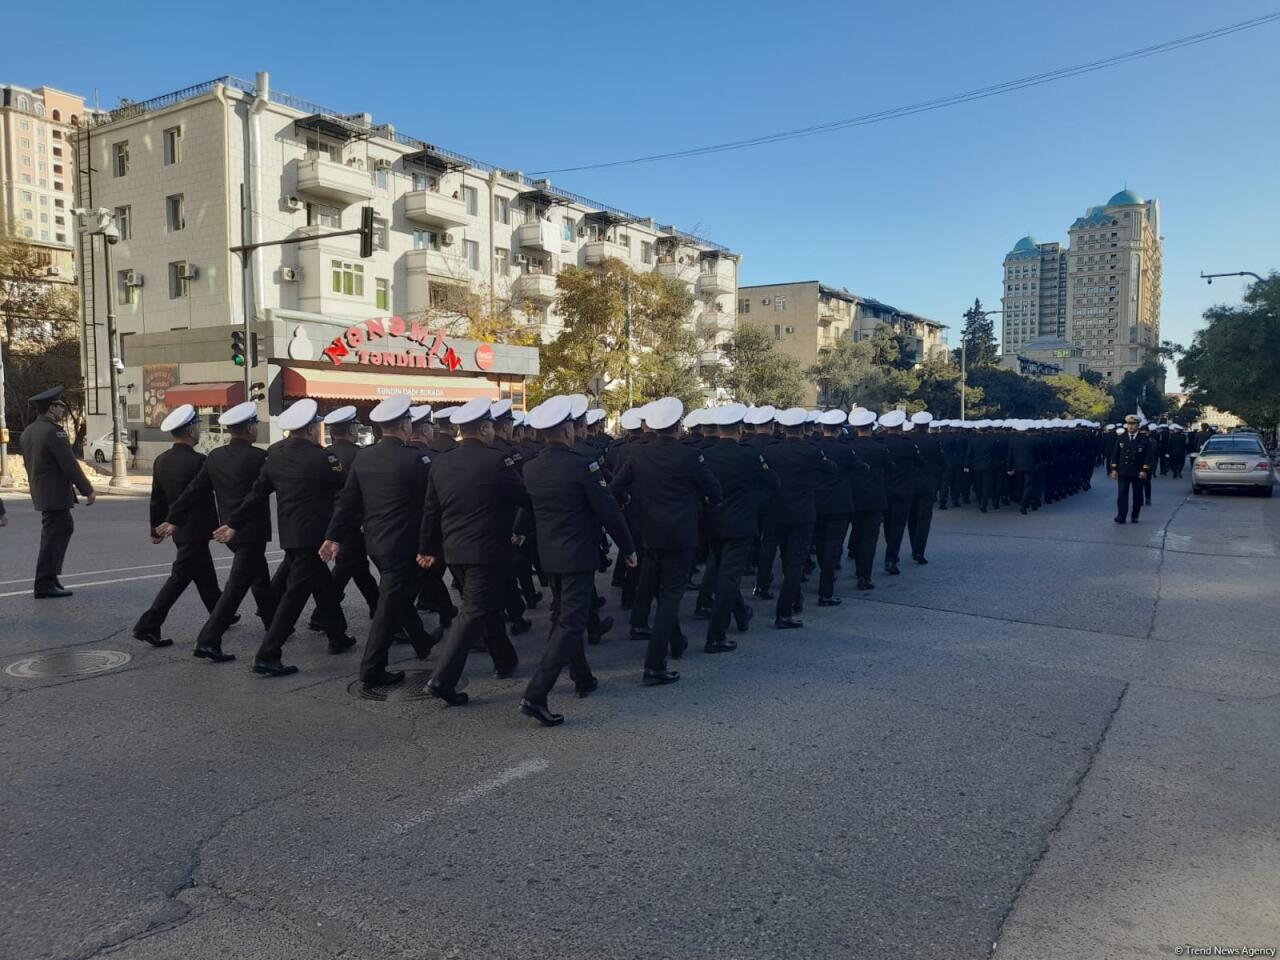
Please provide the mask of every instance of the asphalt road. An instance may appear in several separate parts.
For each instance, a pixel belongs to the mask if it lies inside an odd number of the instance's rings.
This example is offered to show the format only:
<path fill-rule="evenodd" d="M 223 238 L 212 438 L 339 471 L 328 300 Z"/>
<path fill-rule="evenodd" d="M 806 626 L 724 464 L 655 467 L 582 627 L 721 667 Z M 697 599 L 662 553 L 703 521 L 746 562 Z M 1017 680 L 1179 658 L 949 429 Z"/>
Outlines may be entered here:
<path fill-rule="evenodd" d="M 540 642 L 541 627 L 517 642 L 523 662 L 515 680 L 492 680 L 483 655 L 471 659 L 468 707 L 370 702 L 350 695 L 358 653 L 327 657 L 322 636 L 302 628 L 285 652 L 302 672 L 283 681 L 254 677 L 247 663 L 260 634 L 248 616 L 227 638 L 239 662 L 212 666 L 189 656 L 204 611 L 192 591 L 166 625 L 176 646 L 157 652 L 131 639 L 129 627 L 160 583 L 173 547 L 145 540 L 146 501 L 110 499 L 77 511 L 66 601 L 33 601 L 28 591 L 38 518 L 20 498 L 11 498 L 0 545 L 0 667 L 50 652 L 117 651 L 129 662 L 95 675 L 27 679 L 0 672 L 1 958 L 487 958 L 947 958 L 1170 957 L 1183 945 L 1280 946 L 1280 830 L 1276 822 L 1280 731 L 1280 500 L 1189 496 L 1186 481 L 1156 480 L 1155 502 L 1137 526 L 1111 524 L 1112 484 L 1033 514 L 938 512 L 927 568 L 908 563 L 870 595 L 855 595 L 844 570 L 844 607 L 817 609 L 809 580 L 805 631 L 774 633 L 765 606 L 736 654 L 708 657 L 694 644 L 673 687 L 639 686 L 640 650 L 619 631 L 589 654 L 602 683 L 596 696 L 576 701 L 565 677 L 551 702 L 569 716 L 564 727 L 543 731 L 515 710 Z M 346 607 L 358 636 L 367 624 L 353 591 Z"/>

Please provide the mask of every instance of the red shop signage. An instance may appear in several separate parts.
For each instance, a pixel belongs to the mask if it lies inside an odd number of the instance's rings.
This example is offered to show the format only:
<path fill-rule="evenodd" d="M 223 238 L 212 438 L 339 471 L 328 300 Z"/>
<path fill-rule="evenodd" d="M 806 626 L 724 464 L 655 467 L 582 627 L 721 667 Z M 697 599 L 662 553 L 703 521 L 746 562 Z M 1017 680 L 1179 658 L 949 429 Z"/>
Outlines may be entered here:
<path fill-rule="evenodd" d="M 346 362 L 372 365 L 425 368 L 438 367 L 454 371 L 462 366 L 462 360 L 453 348 L 446 343 L 443 336 L 417 321 L 407 324 L 400 315 L 383 318 L 372 318 L 348 328 L 345 333 L 333 339 L 322 353 L 337 367 Z M 374 344 L 389 337 L 404 337 L 426 349 L 425 353 L 415 350 L 380 350 Z"/>

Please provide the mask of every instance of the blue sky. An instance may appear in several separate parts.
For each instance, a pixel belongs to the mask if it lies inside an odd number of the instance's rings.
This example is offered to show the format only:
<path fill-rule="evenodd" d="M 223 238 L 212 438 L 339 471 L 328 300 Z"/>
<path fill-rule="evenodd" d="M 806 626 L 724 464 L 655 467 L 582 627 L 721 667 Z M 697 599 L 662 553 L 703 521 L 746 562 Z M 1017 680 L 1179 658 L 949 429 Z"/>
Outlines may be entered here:
<path fill-rule="evenodd" d="M 262 4 L 251 26 L 231 8 L 139 2 L 117 5 L 75 1 L 46 14 L 36 4 L 5 13 L 9 37 L 33 29 L 59 45 L 6 44 L 1 80 L 82 92 L 113 108 L 121 96 L 141 100 L 228 72 L 248 78 L 266 68 L 275 88 L 349 112 L 364 110 L 416 137 L 510 168 L 533 171 L 711 143 L 846 117 L 1095 59 L 1280 9 L 1280 1 L 1082 0 L 1069 4 L 924 2 L 872 3 L 526 3 L 361 5 L 324 2 Z M 1161 200 L 1165 246 L 1162 336 L 1187 343 L 1209 304 L 1239 298 L 1242 282 L 1198 280 L 1199 271 L 1269 270 L 1280 265 L 1274 229 L 1280 219 L 1279 22 L 1170 54 L 964 106 L 833 134 L 701 158 L 562 175 L 553 182 L 604 202 L 701 232 L 743 254 L 744 284 L 818 278 L 952 324 L 975 296 L 997 308 L 1003 255 L 1023 233 L 1065 242 L 1069 222 L 1125 186 Z"/>

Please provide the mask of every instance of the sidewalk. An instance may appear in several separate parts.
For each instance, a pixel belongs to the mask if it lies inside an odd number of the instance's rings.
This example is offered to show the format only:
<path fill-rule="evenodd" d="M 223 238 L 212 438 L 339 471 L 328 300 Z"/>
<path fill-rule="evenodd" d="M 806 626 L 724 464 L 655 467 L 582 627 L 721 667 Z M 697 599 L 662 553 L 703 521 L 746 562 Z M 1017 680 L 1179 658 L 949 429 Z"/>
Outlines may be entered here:
<path fill-rule="evenodd" d="M 80 464 L 86 476 L 92 484 L 97 496 L 142 497 L 150 497 L 152 478 L 150 473 L 134 473 L 129 475 L 130 487 L 113 487 L 109 485 L 111 474 L 110 464 L 99 464 L 91 460 L 79 460 Z M 10 472 L 14 479 L 14 485 L 10 487 L 0 487 L 0 497 L 29 497 L 29 487 L 24 463 L 21 456 L 11 454 L 8 459 Z"/>

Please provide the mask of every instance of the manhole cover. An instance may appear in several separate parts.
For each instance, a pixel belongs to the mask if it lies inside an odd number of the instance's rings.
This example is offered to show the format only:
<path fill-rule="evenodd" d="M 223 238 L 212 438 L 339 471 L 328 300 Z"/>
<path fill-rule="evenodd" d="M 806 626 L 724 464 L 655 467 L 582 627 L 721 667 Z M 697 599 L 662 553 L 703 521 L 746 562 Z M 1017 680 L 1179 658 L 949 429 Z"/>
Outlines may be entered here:
<path fill-rule="evenodd" d="M 57 678 L 93 674 L 121 667 L 132 659 L 130 654 L 117 651 L 102 650 L 98 651 L 73 651 L 59 652 L 22 659 L 6 666 L 5 673 L 20 678 Z"/>
<path fill-rule="evenodd" d="M 427 684 L 433 674 L 431 670 L 408 670 L 405 679 L 399 683 L 389 687 L 365 690 L 359 678 L 349 684 L 347 689 L 350 694 L 358 699 L 382 702 L 400 702 L 420 700 L 431 698 L 431 694 L 427 688 Z M 458 684 L 457 689 L 462 690 L 467 686 L 465 679 Z"/>

